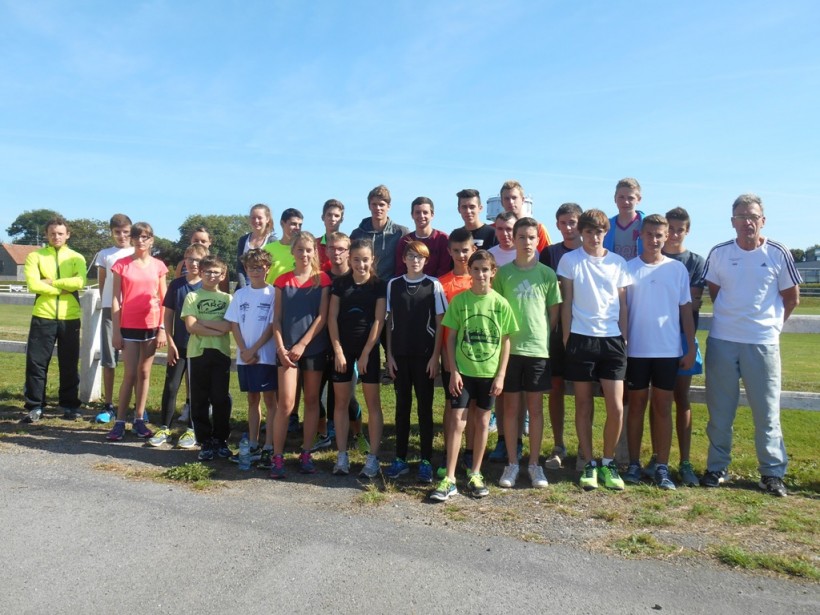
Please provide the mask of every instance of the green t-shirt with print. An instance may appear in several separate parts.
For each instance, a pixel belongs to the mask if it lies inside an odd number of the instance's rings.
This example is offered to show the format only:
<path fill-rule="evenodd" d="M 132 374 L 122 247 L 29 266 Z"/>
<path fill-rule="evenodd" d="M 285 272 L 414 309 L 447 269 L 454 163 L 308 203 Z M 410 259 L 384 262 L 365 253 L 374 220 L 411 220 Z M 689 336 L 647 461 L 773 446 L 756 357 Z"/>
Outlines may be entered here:
<path fill-rule="evenodd" d="M 510 354 L 515 355 L 540 358 L 549 358 L 549 334 L 553 323 L 549 322 L 549 307 L 561 303 L 561 296 L 556 274 L 552 269 L 539 262 L 533 268 L 523 269 L 512 262 L 500 267 L 493 281 L 493 288 L 501 294 L 509 302 L 518 324 L 518 331 L 510 336 L 511 349 Z"/>
<path fill-rule="evenodd" d="M 444 316 L 442 324 L 456 331 L 456 363 L 459 372 L 463 375 L 479 378 L 494 378 L 498 371 L 502 338 L 517 330 L 516 320 L 508 302 L 498 293 L 491 289 L 487 295 L 477 295 L 469 289 L 453 297 Z"/>
<path fill-rule="evenodd" d="M 185 299 L 181 312 L 182 320 L 187 316 L 195 316 L 198 320 L 209 321 L 215 321 L 224 320 L 224 316 L 231 301 L 231 295 L 221 291 L 209 291 L 201 288 L 188 294 Z M 229 332 L 218 336 L 204 336 L 193 334 L 189 338 L 187 353 L 188 358 L 200 357 L 205 349 L 216 349 L 229 357 L 231 357 Z"/>

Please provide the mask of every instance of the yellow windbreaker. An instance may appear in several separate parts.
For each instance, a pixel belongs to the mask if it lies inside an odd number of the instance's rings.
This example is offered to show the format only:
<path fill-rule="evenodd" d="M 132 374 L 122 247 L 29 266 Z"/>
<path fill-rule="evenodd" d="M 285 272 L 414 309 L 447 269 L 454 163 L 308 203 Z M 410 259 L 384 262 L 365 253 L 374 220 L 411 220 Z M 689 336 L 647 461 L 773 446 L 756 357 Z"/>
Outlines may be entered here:
<path fill-rule="evenodd" d="M 37 295 L 32 316 L 49 319 L 62 320 L 80 319 L 81 309 L 78 299 L 78 293 L 86 284 L 86 264 L 82 255 L 66 246 L 57 250 L 51 246 L 47 246 L 28 255 L 24 267 L 24 272 L 29 291 Z M 53 280 L 51 286 L 41 281 L 45 279 Z"/>

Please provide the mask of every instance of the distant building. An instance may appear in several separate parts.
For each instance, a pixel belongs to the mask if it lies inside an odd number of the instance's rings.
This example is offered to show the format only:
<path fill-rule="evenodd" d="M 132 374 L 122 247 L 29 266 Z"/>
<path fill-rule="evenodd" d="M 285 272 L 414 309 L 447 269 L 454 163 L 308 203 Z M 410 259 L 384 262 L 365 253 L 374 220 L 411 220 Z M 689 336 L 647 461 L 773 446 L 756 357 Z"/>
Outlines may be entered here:
<path fill-rule="evenodd" d="M 24 266 L 27 255 L 34 251 L 38 250 L 40 246 L 22 245 L 6 243 L 0 243 L 0 281 L 8 282 L 25 281 Z"/>

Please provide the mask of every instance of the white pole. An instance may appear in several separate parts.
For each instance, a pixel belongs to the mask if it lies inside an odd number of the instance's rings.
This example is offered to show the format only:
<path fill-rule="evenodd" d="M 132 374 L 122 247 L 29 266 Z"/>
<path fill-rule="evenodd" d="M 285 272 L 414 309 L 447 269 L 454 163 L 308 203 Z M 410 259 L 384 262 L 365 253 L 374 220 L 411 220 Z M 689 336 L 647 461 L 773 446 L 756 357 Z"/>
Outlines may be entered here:
<path fill-rule="evenodd" d="M 81 346 L 80 355 L 80 398 L 83 403 L 87 403 L 98 400 L 101 392 L 100 343 L 100 334 L 102 315 L 100 304 L 100 294 L 98 289 L 92 288 L 85 291 L 80 299 L 82 311 Z"/>

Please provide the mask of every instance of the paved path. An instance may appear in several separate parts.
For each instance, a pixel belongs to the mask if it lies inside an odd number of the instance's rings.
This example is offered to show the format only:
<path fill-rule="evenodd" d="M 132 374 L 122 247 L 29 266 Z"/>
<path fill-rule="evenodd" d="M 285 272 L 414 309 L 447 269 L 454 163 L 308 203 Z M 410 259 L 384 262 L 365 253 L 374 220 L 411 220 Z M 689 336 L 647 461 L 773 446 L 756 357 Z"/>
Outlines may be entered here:
<path fill-rule="evenodd" d="M 564 547 L 545 546 L 504 538 L 476 536 L 382 515 L 378 519 L 346 506 L 359 490 L 260 480 L 234 481 L 229 488 L 201 494 L 179 486 L 145 480 L 133 480 L 93 467 L 102 460 L 99 454 L 64 454 L 0 442 L 0 613 L 215 613 L 219 612 L 380 613 L 721 613 L 820 613 L 820 587 L 733 572 L 704 563 L 669 563 L 650 560 L 623 560 Z"/>

